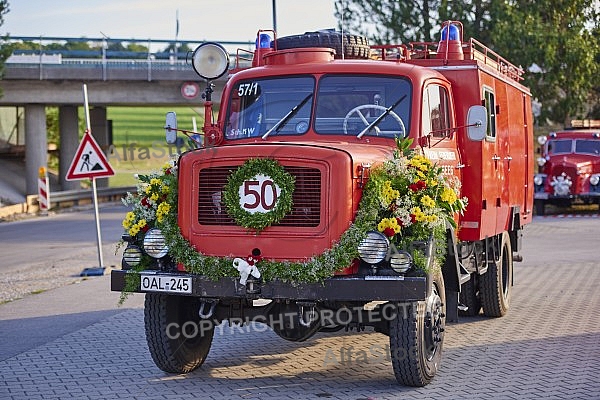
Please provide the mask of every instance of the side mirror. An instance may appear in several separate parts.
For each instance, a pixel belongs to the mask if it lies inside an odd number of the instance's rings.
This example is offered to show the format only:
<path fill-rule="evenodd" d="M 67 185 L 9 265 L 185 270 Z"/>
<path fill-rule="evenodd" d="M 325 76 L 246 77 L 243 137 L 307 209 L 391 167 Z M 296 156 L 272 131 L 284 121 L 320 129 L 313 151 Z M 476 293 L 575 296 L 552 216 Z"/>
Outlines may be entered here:
<path fill-rule="evenodd" d="M 487 111 L 485 107 L 480 105 L 476 105 L 470 107 L 468 111 L 467 118 L 467 134 L 469 139 L 475 141 L 480 141 L 484 140 L 487 130 Z"/>
<path fill-rule="evenodd" d="M 168 112 L 166 115 L 166 122 L 165 126 L 166 142 L 169 144 L 175 144 L 177 140 L 177 118 L 175 112 Z"/>

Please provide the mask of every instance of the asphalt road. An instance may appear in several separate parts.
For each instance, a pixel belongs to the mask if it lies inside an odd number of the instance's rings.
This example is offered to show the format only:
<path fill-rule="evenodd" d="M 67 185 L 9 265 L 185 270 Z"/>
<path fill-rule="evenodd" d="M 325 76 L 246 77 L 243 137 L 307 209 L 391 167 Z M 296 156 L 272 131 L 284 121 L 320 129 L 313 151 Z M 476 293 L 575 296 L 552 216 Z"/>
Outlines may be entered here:
<path fill-rule="evenodd" d="M 51 213 L 47 216 L 31 218 L 13 222 L 0 223 L 0 245 L 3 250 L 3 255 L 0 261 L 0 273 L 4 274 L 40 265 L 54 264 L 58 266 L 65 263 L 74 261 L 82 266 L 98 266 L 98 258 L 96 234 L 96 225 L 93 207 L 88 205 L 83 209 L 59 213 Z M 107 247 L 109 257 L 105 262 L 115 262 L 116 258 L 109 258 L 114 252 L 114 247 L 119 240 L 123 231 L 121 224 L 127 208 L 118 204 L 100 205 L 99 210 L 102 244 Z"/>
<path fill-rule="evenodd" d="M 600 399 L 600 318 L 597 311 L 600 307 L 600 267 L 597 256 L 600 242 L 600 218 L 596 215 L 569 218 L 555 217 L 535 218 L 525 231 L 522 263 L 515 263 L 513 300 L 507 317 L 490 319 L 482 316 L 464 319 L 447 327 L 441 369 L 432 383 L 424 388 L 407 388 L 396 385 L 389 360 L 369 351 L 374 347 L 385 348 L 388 340 L 382 335 L 371 332 L 331 334 L 319 334 L 303 343 L 289 343 L 259 326 L 241 328 L 222 326 L 218 329 L 206 362 L 201 369 L 187 375 L 167 375 L 154 366 L 146 347 L 143 324 L 142 295 L 133 295 L 121 308 L 117 307 L 119 293 L 110 293 L 108 276 L 91 278 L 0 305 L 0 399 L 96 399 L 119 398 L 171 399 L 214 398 L 248 399 L 424 399 Z M 83 253 L 93 261 L 95 247 L 93 230 L 86 249 L 74 249 L 59 240 L 58 235 L 65 231 L 65 241 L 82 241 L 71 226 L 87 227 L 93 215 L 62 215 L 42 221 L 0 224 L 0 250 L 5 255 L 18 245 L 24 267 L 45 261 L 39 247 L 53 260 L 64 259 L 67 253 L 77 258 L 65 263 L 81 263 Z M 103 210 L 106 233 L 119 232 L 123 213 L 116 207 Z M 348 358 L 350 348 L 355 356 L 363 351 L 370 355 L 366 358 Z M 54 232 L 51 239 L 45 239 L 40 230 Z M 28 234 L 42 242 L 27 240 Z"/>

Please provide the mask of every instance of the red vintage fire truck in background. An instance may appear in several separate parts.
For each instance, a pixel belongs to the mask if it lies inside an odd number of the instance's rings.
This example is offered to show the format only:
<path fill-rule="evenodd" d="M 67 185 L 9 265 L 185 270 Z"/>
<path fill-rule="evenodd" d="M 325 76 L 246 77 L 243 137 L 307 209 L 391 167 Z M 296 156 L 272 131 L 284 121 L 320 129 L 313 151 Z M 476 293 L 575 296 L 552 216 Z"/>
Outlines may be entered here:
<path fill-rule="evenodd" d="M 571 128 L 551 133 L 547 136 L 538 136 L 538 141 L 541 146 L 538 161 L 539 171 L 534 178 L 535 189 L 534 196 L 534 204 L 537 215 L 544 215 L 546 205 L 553 205 L 559 207 L 568 207 L 574 204 L 600 204 L 600 120 L 573 120 Z"/>
<path fill-rule="evenodd" d="M 203 144 L 209 148 L 183 152 L 178 161 L 178 217 L 180 232 L 196 251 L 215 257 L 247 257 L 250 253 L 271 260 L 307 260 L 333 246 L 355 218 L 369 169 L 383 162 L 396 148 L 396 138 L 410 138 L 414 148 L 462 182 L 462 195 L 470 200 L 464 215 L 456 216 L 457 228 L 447 227 L 447 258 L 440 272 L 430 271 L 426 276 L 412 275 L 389 261 L 386 241 L 375 235 L 361 244 L 358 259 L 323 282 L 297 284 L 275 280 L 265 281 L 251 277 L 242 285 L 237 276 L 211 280 L 171 261 L 161 230 L 151 229 L 141 242 L 128 236 L 122 271 L 112 271 L 112 291 L 126 289 L 126 276 L 145 256 L 153 258 L 154 266 L 138 273 L 143 279 L 133 291 L 146 293 L 145 320 L 148 345 L 155 363 L 166 372 L 186 373 L 203 364 L 212 343 L 214 328 L 200 329 L 193 338 L 174 334 L 171 328 L 191 322 L 201 327 L 204 320 L 226 321 L 250 316 L 273 322 L 273 315 L 292 314 L 285 324 L 271 324 L 271 328 L 284 339 L 302 342 L 316 333 L 370 327 L 389 336 L 393 371 L 399 383 L 419 387 L 431 382 L 440 365 L 446 320 L 455 321 L 460 314 L 501 317 L 509 310 L 513 280 L 513 261 L 519 261 L 523 229 L 532 219 L 534 164 L 533 153 L 533 123 L 529 90 L 520 83 L 523 71 L 474 39 L 464 40 L 460 21 L 444 22 L 440 43 L 370 46 L 363 37 L 332 31 L 321 31 L 279 38 L 260 30 L 250 67 L 242 68 L 237 56 L 235 69 L 229 70 L 229 55 L 219 44 L 206 43 L 194 50 L 192 66 L 208 82 Z M 229 176 L 249 159 L 274 159 L 296 179 L 292 210 L 282 220 L 255 234 L 236 224 L 223 205 L 222 195 Z M 223 91 L 218 117 L 212 121 L 211 82 L 227 72 L 231 73 Z M 386 304 L 411 311 L 373 322 L 363 313 Z M 263 201 L 268 189 L 254 181 L 239 186 L 268 209 L 274 200 Z M 170 113 L 167 123 L 167 142 L 175 142 L 175 117 Z M 324 324 L 316 315 L 325 310 L 342 318 Z"/>

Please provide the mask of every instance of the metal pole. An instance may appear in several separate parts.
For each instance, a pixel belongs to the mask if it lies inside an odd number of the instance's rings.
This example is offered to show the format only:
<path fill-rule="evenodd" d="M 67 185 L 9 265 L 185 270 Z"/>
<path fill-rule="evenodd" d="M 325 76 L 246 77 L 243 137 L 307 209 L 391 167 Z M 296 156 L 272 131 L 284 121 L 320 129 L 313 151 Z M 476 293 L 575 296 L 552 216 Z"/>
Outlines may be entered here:
<path fill-rule="evenodd" d="M 272 5 L 273 23 L 273 29 L 276 33 L 277 31 L 277 26 L 276 7 L 276 0 L 272 0 Z"/>
<path fill-rule="evenodd" d="M 98 255 L 99 267 L 104 268 L 103 256 L 102 251 L 102 245 L 100 225 L 99 214 L 97 194 L 96 180 L 95 176 L 91 178 L 92 181 L 93 195 L 95 215 L 96 229 L 97 243 Z"/>
<path fill-rule="evenodd" d="M 92 183 L 93 197 L 95 215 L 96 230 L 97 244 L 98 254 L 99 268 L 104 268 L 104 265 L 102 251 L 102 244 L 100 224 L 99 215 L 97 193 L 97 188 L 95 176 L 91 178 Z M 86 134 L 91 134 L 91 128 L 89 110 L 88 98 L 87 89 L 87 85 L 83 84 L 84 101 L 84 105 L 86 121 Z"/>

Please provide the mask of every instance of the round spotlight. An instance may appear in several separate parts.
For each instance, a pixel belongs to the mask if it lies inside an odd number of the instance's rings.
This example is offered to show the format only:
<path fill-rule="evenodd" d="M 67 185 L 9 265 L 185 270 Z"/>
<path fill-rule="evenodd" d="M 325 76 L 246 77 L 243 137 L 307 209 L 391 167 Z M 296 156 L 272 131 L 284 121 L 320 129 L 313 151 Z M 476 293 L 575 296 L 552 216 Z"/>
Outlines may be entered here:
<path fill-rule="evenodd" d="M 146 253 L 150 256 L 158 259 L 163 257 L 167 254 L 169 249 L 161 230 L 156 228 L 153 228 L 148 231 L 145 236 L 143 242 L 143 246 Z"/>
<path fill-rule="evenodd" d="M 229 68 L 229 55 L 223 47 L 217 43 L 207 42 L 197 47 L 192 54 L 192 67 L 199 76 L 207 80 L 213 80 L 219 78 L 227 72 Z"/>
<path fill-rule="evenodd" d="M 399 253 L 393 255 L 390 260 L 390 264 L 392 268 L 395 272 L 400 273 L 404 273 L 410 269 L 412 265 L 412 257 L 409 253 L 404 251 L 400 251 Z"/>
<path fill-rule="evenodd" d="M 137 266 L 140 262 L 142 257 L 142 251 L 137 245 L 129 244 L 124 251 L 122 261 L 122 269 L 130 269 Z"/>
<path fill-rule="evenodd" d="M 547 137 L 545 136 L 539 136 L 537 139 L 537 140 L 540 145 L 544 145 L 547 141 Z"/>
<path fill-rule="evenodd" d="M 547 160 L 543 157 L 538 157 L 537 160 L 537 164 L 541 167 L 545 165 L 546 161 Z"/>
<path fill-rule="evenodd" d="M 387 237 L 381 233 L 374 231 L 369 231 L 366 238 L 362 240 L 357 249 L 361 259 L 367 263 L 372 264 L 376 264 L 382 261 L 386 257 L 389 247 L 389 241 Z"/>

